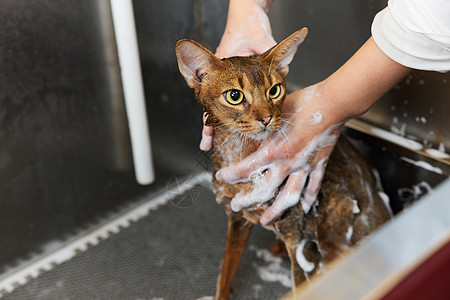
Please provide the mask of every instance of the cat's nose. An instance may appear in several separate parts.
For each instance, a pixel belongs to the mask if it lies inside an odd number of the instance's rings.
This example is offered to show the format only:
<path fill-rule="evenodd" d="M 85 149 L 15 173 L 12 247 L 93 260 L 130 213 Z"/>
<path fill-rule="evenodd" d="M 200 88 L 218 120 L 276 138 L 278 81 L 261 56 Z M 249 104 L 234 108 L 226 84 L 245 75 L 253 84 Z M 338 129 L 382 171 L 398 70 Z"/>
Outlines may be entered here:
<path fill-rule="evenodd" d="M 263 125 L 267 126 L 270 122 L 272 118 L 272 115 L 267 115 L 269 116 L 262 116 L 257 118 L 258 121 L 262 122 Z"/>

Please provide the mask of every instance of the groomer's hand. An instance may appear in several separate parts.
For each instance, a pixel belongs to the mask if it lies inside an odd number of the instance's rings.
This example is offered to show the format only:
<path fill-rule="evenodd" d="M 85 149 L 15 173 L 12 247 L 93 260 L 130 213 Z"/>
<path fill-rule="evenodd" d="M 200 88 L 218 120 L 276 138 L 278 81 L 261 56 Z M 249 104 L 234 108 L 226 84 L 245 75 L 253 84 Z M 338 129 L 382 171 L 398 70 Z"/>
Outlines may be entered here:
<path fill-rule="evenodd" d="M 273 0 L 260 1 L 254 0 L 230 0 L 226 27 L 220 43 L 216 51 L 216 57 L 223 58 L 237 56 L 248 56 L 256 54 L 260 54 L 273 47 L 276 43 L 272 35 L 270 23 L 267 13 Z M 212 147 L 213 136 L 214 132 L 213 127 L 204 125 L 202 133 L 202 139 L 200 145 L 200 149 L 204 151 L 209 151 Z M 203 114 L 203 124 L 205 124 L 207 114 Z"/>
<path fill-rule="evenodd" d="M 287 178 L 287 182 L 276 198 L 272 205 L 265 211 L 260 220 L 263 225 L 267 224 L 281 216 L 286 209 L 298 203 L 303 191 L 302 206 L 306 213 L 315 201 L 318 194 L 328 159 L 338 139 L 342 127 L 344 123 L 336 121 L 321 100 L 320 95 L 320 83 L 305 89 L 300 90 L 288 95 L 283 105 L 282 116 L 284 121 L 282 133 L 275 133 L 261 145 L 258 150 L 235 165 L 219 170 L 216 174 L 216 179 L 230 184 L 253 180 L 254 182 L 253 190 L 247 194 L 239 194 L 232 200 L 231 205 L 232 210 L 237 211 L 272 199 L 282 182 Z M 308 184 L 304 185 L 309 177 Z"/>
<path fill-rule="evenodd" d="M 344 65 L 322 82 L 288 95 L 282 107 L 286 125 L 282 133 L 274 135 L 260 146 L 258 150 L 235 165 L 219 170 L 216 174 L 216 179 L 229 183 L 242 182 L 251 180 L 255 182 L 253 189 L 249 194 L 238 194 L 231 202 L 231 208 L 236 211 L 271 199 L 280 185 L 287 179 L 286 183 L 271 206 L 265 211 L 260 220 L 261 224 L 267 224 L 281 216 L 286 209 L 295 205 L 301 200 L 304 210 L 308 211 L 315 200 L 319 190 L 329 156 L 337 140 L 343 125 L 350 118 L 362 115 L 366 111 L 384 94 L 412 70 L 396 62 L 383 53 L 371 37 L 366 42 Z M 306 188 L 305 182 L 310 177 Z"/>

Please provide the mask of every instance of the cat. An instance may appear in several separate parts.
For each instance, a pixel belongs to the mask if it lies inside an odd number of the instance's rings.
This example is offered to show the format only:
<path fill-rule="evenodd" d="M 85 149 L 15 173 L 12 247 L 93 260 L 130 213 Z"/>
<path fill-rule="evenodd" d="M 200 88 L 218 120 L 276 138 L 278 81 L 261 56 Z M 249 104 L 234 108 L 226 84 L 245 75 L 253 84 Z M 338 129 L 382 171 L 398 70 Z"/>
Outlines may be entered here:
<path fill-rule="evenodd" d="M 237 162 L 256 150 L 262 141 L 271 134 L 282 134 L 278 131 L 284 126 L 281 109 L 286 93 L 285 78 L 289 70 L 289 65 L 299 46 L 307 35 L 307 28 L 299 30 L 263 54 L 245 57 L 233 57 L 220 59 L 198 43 L 187 39 L 179 40 L 175 46 L 179 69 L 188 85 L 193 88 L 196 97 L 208 115 L 206 125 L 214 126 L 213 183 L 217 201 L 224 204 L 228 220 L 227 239 L 216 291 L 215 299 L 227 299 L 230 292 L 232 282 L 248 240 L 253 224 L 257 224 L 261 215 L 273 200 L 256 207 L 251 207 L 235 213 L 230 208 L 230 202 L 237 193 L 251 191 L 253 183 L 249 182 L 232 185 L 217 181 L 214 176 L 217 170 Z M 379 190 L 370 168 L 361 155 L 345 138 L 341 136 L 330 157 L 316 204 L 309 212 L 305 213 L 300 202 L 285 212 L 283 216 L 264 227 L 274 231 L 276 235 L 284 244 L 291 261 L 292 276 L 296 286 L 318 272 L 323 266 L 342 254 L 391 217 L 387 207 L 379 195 Z"/>

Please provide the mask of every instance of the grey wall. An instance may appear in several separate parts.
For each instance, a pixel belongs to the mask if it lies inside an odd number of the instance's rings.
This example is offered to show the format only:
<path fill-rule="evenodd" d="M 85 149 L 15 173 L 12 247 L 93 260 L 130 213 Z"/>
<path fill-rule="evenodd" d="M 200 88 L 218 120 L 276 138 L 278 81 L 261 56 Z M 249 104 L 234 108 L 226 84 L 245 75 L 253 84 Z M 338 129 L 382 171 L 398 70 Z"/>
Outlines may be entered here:
<path fill-rule="evenodd" d="M 200 42 L 214 51 L 218 43 L 225 26 L 228 2 L 211 0 L 173 0 L 157 1 L 135 0 L 134 5 L 145 90 L 147 98 L 152 138 L 161 143 L 154 151 L 156 159 L 164 162 L 165 166 L 171 166 L 176 169 L 180 165 L 190 164 L 198 153 L 201 129 L 201 108 L 195 101 L 192 90 L 188 87 L 179 73 L 174 49 L 176 41 L 183 38 L 189 38 Z M 175 156 L 170 158 L 166 155 L 169 150 L 175 151 Z"/>
<path fill-rule="evenodd" d="M 211 47 L 216 47 L 225 23 L 227 6 L 226 1 L 134 1 L 135 14 L 142 64 L 157 182 L 145 188 L 136 184 L 131 161 L 130 145 L 109 3 L 109 0 L 39 0 L 35 1 L 15 0 L 0 0 L 0 116 L 0 273 L 18 259 L 37 252 L 50 241 L 63 239 L 127 203 L 150 193 L 164 190 L 175 174 L 190 174 L 202 171 L 208 162 L 198 149 L 201 126 L 201 107 L 195 103 L 192 91 L 186 86 L 177 69 L 174 48 L 176 40 L 186 37 L 198 40 Z"/>
<path fill-rule="evenodd" d="M 136 195 L 142 190 L 135 184 L 130 162 L 129 142 L 119 81 L 114 82 L 118 75 L 117 61 L 114 50 L 104 40 L 110 36 L 101 16 L 109 13 L 95 1 L 42 0 L 36 1 L 0 0 L 0 133 L 0 268 L 31 251 L 39 252 L 39 248 L 49 241 L 73 233 L 78 228 Z"/>

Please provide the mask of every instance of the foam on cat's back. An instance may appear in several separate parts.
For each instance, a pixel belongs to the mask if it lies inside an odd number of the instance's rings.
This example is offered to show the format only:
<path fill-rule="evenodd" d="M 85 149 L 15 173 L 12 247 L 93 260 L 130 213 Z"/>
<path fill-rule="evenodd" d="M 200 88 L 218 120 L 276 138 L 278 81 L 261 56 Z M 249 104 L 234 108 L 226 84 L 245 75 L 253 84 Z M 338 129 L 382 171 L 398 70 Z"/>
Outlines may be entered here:
<path fill-rule="evenodd" d="M 350 244 L 351 240 L 351 239 L 353 235 L 353 227 L 351 226 L 349 226 L 346 233 L 346 238 L 347 242 L 349 242 Z"/>
<path fill-rule="evenodd" d="M 354 199 L 352 199 L 353 205 L 352 213 L 353 212 L 355 214 L 359 214 L 361 211 L 358 205 L 358 201 Z"/>
<path fill-rule="evenodd" d="M 305 273 L 305 277 L 307 277 L 307 273 L 308 273 L 314 270 L 315 266 L 314 263 L 308 261 L 305 257 L 303 253 L 304 247 L 306 243 L 309 240 L 303 239 L 299 244 L 296 251 L 296 258 L 298 265 L 302 268 Z"/>

